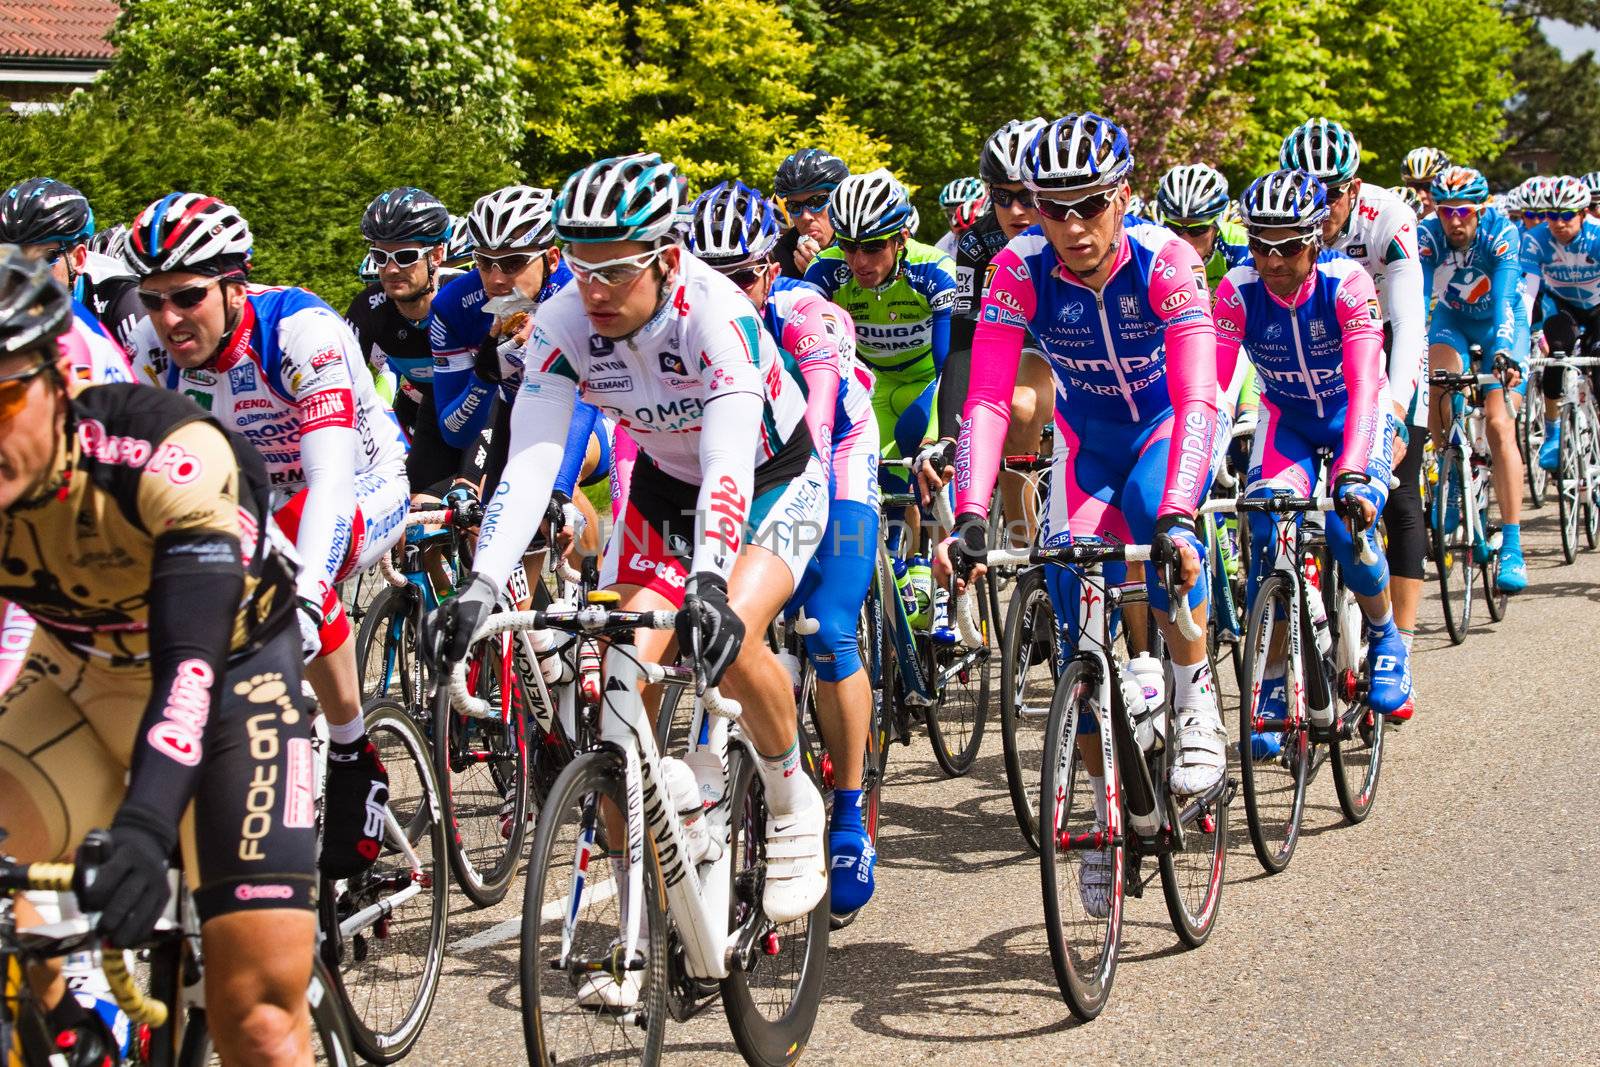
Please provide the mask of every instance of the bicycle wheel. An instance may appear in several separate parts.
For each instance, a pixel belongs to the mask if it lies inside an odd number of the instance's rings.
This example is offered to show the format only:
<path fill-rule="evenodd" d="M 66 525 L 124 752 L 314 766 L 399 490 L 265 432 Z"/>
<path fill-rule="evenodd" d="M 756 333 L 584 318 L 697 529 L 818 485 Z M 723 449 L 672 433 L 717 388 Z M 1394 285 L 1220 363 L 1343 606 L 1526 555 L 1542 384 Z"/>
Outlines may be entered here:
<path fill-rule="evenodd" d="M 1579 498 L 1582 491 L 1582 465 L 1577 438 L 1577 420 L 1575 410 L 1569 405 L 1564 405 L 1561 416 L 1561 436 L 1558 444 L 1559 472 L 1557 489 L 1558 515 L 1563 561 L 1569 565 L 1575 562 L 1577 553 L 1579 514 Z"/>
<path fill-rule="evenodd" d="M 931 675 L 945 679 L 943 686 L 936 685 L 938 695 L 933 705 L 927 709 L 927 727 L 936 762 L 947 775 L 954 777 L 964 776 L 971 770 L 981 746 L 994 680 L 998 636 L 991 617 L 988 581 L 987 576 L 976 583 L 975 596 L 978 626 L 985 643 L 978 649 L 968 649 L 960 642 L 947 646 L 928 641 L 926 659 Z"/>
<path fill-rule="evenodd" d="M 1595 498 L 1597 487 L 1596 482 L 1600 475 L 1600 443 L 1597 439 L 1592 419 L 1587 413 L 1582 421 L 1580 468 L 1582 473 L 1582 484 L 1579 499 L 1585 550 L 1592 551 L 1600 546 L 1600 507 Z"/>
<path fill-rule="evenodd" d="M 1227 854 L 1228 803 L 1233 785 L 1225 778 L 1218 789 L 1197 797 L 1169 797 L 1169 814 L 1183 833 L 1183 848 L 1160 852 L 1158 862 L 1166 905 L 1174 928 L 1185 945 L 1193 949 L 1204 944 L 1212 932 L 1220 908 Z M 1169 702 L 1166 715 L 1166 737 L 1177 737 L 1176 711 Z"/>
<path fill-rule="evenodd" d="M 1041 568 L 1030 568 L 1019 573 L 1007 610 L 1002 646 L 1000 721 L 1008 789 L 1018 825 L 1028 846 L 1037 853 L 1040 847 L 1038 832 L 1039 785 L 1042 775 L 1042 757 L 1056 675 L 1059 670 L 1056 621 Z"/>
<path fill-rule="evenodd" d="M 1472 567 L 1471 546 L 1466 543 L 1464 510 L 1468 503 L 1467 471 L 1461 449 L 1449 445 L 1439 456 L 1437 491 L 1435 497 L 1434 552 L 1446 625 L 1452 644 L 1464 642 L 1470 620 L 1472 597 Z"/>
<path fill-rule="evenodd" d="M 409 584 L 404 588 L 387 586 L 377 593 L 361 621 L 354 645 L 362 703 L 376 697 L 394 697 L 404 708 L 415 708 L 426 688 L 424 678 L 424 657 L 419 654 L 418 639 L 420 606 L 418 591 Z"/>
<path fill-rule="evenodd" d="M 1525 468 L 1531 506 L 1538 509 L 1544 505 L 1546 489 L 1549 483 L 1549 473 L 1539 464 L 1538 459 L 1545 437 L 1542 405 L 1535 398 L 1540 396 L 1540 371 L 1534 371 L 1530 377 L 1527 393 L 1517 420 L 1518 444 Z"/>
<path fill-rule="evenodd" d="M 729 784 L 733 891 L 731 899 L 732 943 L 754 945 L 748 961 L 734 965 L 720 987 L 733 1040 L 748 1064 L 781 1065 L 793 1063 L 802 1053 L 815 1023 L 824 979 L 829 928 L 827 893 L 808 916 L 781 926 L 772 924 L 760 908 L 765 876 L 765 833 L 767 816 L 762 785 L 744 748 L 730 749 Z"/>
<path fill-rule="evenodd" d="M 512 671 L 508 722 L 497 715 L 483 720 L 462 715 L 451 709 L 447 688 L 441 685 L 435 701 L 435 769 L 446 822 L 448 854 L 457 883 L 476 906 L 489 907 L 503 899 L 511 884 L 526 839 L 529 792 L 526 715 L 528 706 L 527 694 Z M 498 637 L 478 643 L 469 654 L 469 681 L 473 693 L 487 701 L 497 713 L 501 707 L 503 664 Z"/>
<path fill-rule="evenodd" d="M 388 809 L 395 820 L 386 832 L 383 850 L 375 866 L 357 878 L 336 882 L 323 879 L 319 899 L 319 918 L 323 935 L 320 951 L 333 977 L 333 988 L 344 1007 L 353 1044 L 361 1055 L 374 1063 L 391 1063 L 406 1055 L 420 1036 L 431 1009 L 442 968 L 448 908 L 448 878 L 445 837 L 429 745 L 405 707 L 391 698 L 369 700 L 364 714 L 368 732 L 390 777 Z"/>
<path fill-rule="evenodd" d="M 1112 806 L 1100 817 L 1077 742 L 1079 720 L 1096 714 L 1098 685 L 1086 663 L 1075 661 L 1067 664 L 1055 693 L 1045 735 L 1040 800 L 1040 859 L 1046 933 L 1058 986 L 1072 1014 L 1086 1023 L 1099 1015 L 1108 1001 L 1119 956 L 1126 859 L 1121 810 Z M 1104 886 L 1083 881 L 1083 871 L 1094 866 L 1106 869 Z M 1114 765 L 1107 768 L 1107 796 L 1119 796 Z"/>
<path fill-rule="evenodd" d="M 525 1045 L 530 1063 L 547 1064 L 629 1061 L 651 1064 L 659 1062 L 667 1016 L 668 925 L 653 842 L 646 839 L 637 953 L 630 969 L 620 950 L 628 892 L 628 857 L 623 842 L 609 848 L 609 835 L 626 836 L 622 813 L 628 810 L 622 766 L 614 751 L 595 751 L 578 756 L 559 776 L 541 813 L 528 866 L 523 907 L 519 975 Z M 631 990 L 629 995 L 596 996 L 592 985 L 605 974 L 611 977 L 610 991 Z M 592 999 L 616 1003 L 608 1007 L 587 1007 L 578 1002 L 586 986 Z"/>
<path fill-rule="evenodd" d="M 1290 577 L 1280 573 L 1270 574 L 1259 587 L 1251 615 L 1246 648 L 1247 689 L 1241 694 L 1239 743 L 1241 781 L 1250 836 L 1257 858 L 1269 873 L 1278 873 L 1288 865 L 1298 842 L 1309 775 L 1311 741 L 1305 711 L 1295 680 L 1303 677 L 1305 664 L 1299 648 L 1289 640 L 1289 612 L 1298 610 Z M 1283 667 L 1285 706 L 1269 717 L 1262 705 L 1269 665 L 1276 660 Z"/>

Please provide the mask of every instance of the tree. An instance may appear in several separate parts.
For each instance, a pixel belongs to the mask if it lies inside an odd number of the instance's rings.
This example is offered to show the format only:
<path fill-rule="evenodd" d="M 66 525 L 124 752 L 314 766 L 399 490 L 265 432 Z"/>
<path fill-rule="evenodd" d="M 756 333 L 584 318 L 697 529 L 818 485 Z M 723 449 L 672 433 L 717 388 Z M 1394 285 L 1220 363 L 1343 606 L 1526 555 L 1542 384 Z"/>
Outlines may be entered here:
<path fill-rule="evenodd" d="M 196 102 L 214 114 L 244 119 L 268 117 L 305 106 L 324 107 L 331 114 L 375 122 L 415 115 L 475 118 L 509 139 L 520 133 L 513 57 L 506 41 L 508 25 L 495 0 L 127 0 L 110 38 L 118 50 L 103 85 L 119 99 L 159 99 Z"/>
<path fill-rule="evenodd" d="M 530 172 L 555 185 L 574 169 L 600 156 L 650 149 L 678 165 L 697 188 L 725 178 L 739 178 L 769 191 L 777 164 L 794 149 L 812 141 L 827 144 L 856 168 L 880 165 L 885 147 L 850 122 L 841 106 L 818 103 L 797 80 L 812 64 L 815 47 L 801 37 L 778 5 L 761 0 L 514 0 L 511 10 L 514 43 L 529 100 L 523 157 Z"/>
<path fill-rule="evenodd" d="M 1569 62 L 1549 40 L 1535 19 L 1538 11 L 1519 11 L 1528 37 L 1525 46 L 1514 56 L 1513 67 L 1519 90 L 1506 109 L 1505 152 L 1485 173 L 1498 186 L 1510 187 L 1529 176 L 1520 163 L 1554 156 L 1555 170 L 1578 175 L 1600 167 L 1600 131 L 1592 119 L 1600 109 L 1600 65 L 1592 52 L 1586 52 Z M 1544 11 L 1571 21 L 1600 22 L 1600 5 L 1572 3 Z M 1552 8 L 1548 1 L 1540 7 Z"/>

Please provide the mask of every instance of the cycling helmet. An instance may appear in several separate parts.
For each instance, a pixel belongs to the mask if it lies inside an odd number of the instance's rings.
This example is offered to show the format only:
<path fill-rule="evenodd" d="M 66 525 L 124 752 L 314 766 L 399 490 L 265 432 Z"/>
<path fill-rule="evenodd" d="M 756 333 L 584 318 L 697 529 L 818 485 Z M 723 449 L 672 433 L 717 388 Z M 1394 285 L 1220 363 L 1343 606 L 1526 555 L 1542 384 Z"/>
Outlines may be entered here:
<path fill-rule="evenodd" d="M 217 198 L 196 193 L 174 192 L 148 205 L 133 221 L 128 247 L 128 261 L 140 276 L 173 271 L 184 271 L 217 276 L 249 272 L 253 241 L 249 227 L 237 210 Z"/>
<path fill-rule="evenodd" d="M 837 157 L 821 149 L 806 148 L 787 156 L 777 169 L 775 180 L 775 195 L 783 199 L 807 191 L 820 190 L 832 192 L 850 173 L 849 167 Z"/>
<path fill-rule="evenodd" d="M 54 276 L 48 263 L 28 257 L 17 246 L 0 246 L 0 353 L 10 354 L 36 348 L 63 333 L 72 320 L 72 302 L 66 289 Z M 44 354 L 50 359 L 55 353 L 48 350 Z"/>
<path fill-rule="evenodd" d="M 529 248 L 536 249 L 548 247 L 554 240 L 552 213 L 554 198 L 550 190 L 522 185 L 510 185 L 487 194 L 476 201 L 468 216 L 468 229 L 475 247 L 485 249 Z"/>
<path fill-rule="evenodd" d="M 1550 200 L 1547 210 L 1558 211 L 1583 211 L 1589 206 L 1592 197 L 1589 189 L 1580 178 L 1564 175 L 1552 179 L 1550 186 Z"/>
<path fill-rule="evenodd" d="M 125 261 L 130 230 L 126 224 L 119 224 L 99 231 L 90 237 L 86 242 L 89 251 Z"/>
<path fill-rule="evenodd" d="M 1600 202 L 1600 171 L 1594 171 L 1586 174 L 1580 179 L 1586 187 L 1590 190 L 1591 194 L 1592 202 Z"/>
<path fill-rule="evenodd" d="M 1442 171 L 1432 182 L 1431 193 L 1436 202 L 1457 201 L 1479 204 L 1486 202 L 1489 195 L 1487 181 L 1479 171 L 1468 167 L 1452 166 Z"/>
<path fill-rule="evenodd" d="M 829 210 L 832 225 L 838 237 L 849 240 L 863 240 L 890 235 L 909 229 L 914 232 L 913 215 L 904 187 L 885 169 L 880 168 L 870 172 L 845 178 L 830 195 Z"/>
<path fill-rule="evenodd" d="M 1131 194 L 1125 210 L 1124 215 L 1142 219 L 1146 217 L 1147 204 L 1143 197 L 1137 194 Z"/>
<path fill-rule="evenodd" d="M 73 245 L 86 241 L 94 231 L 94 216 L 86 197 L 75 188 L 52 178 L 42 177 L 29 179 L 12 186 L 0 198 L 0 241 L 22 245 L 41 244 Z"/>
<path fill-rule="evenodd" d="M 1401 175 L 1403 183 L 1429 183 L 1451 164 L 1447 154 L 1438 148 L 1424 146 L 1411 150 L 1404 158 Z"/>
<path fill-rule="evenodd" d="M 708 190 L 694 201 L 689 241 L 690 250 L 704 261 L 719 267 L 765 260 L 780 237 L 781 227 L 775 210 L 761 192 L 739 181 L 723 182 Z"/>
<path fill-rule="evenodd" d="M 446 244 L 445 263 L 456 263 L 464 261 L 471 257 L 475 247 L 475 242 L 466 216 L 451 216 L 450 236 Z"/>
<path fill-rule="evenodd" d="M 443 203 L 429 193 L 414 187 L 399 187 L 380 194 L 368 206 L 361 223 L 361 235 L 370 242 L 412 242 L 424 244 L 446 243 L 451 233 L 451 216 Z"/>
<path fill-rule="evenodd" d="M 977 198 L 960 204 L 956 208 L 951 223 L 951 229 L 957 233 L 962 233 L 974 226 L 978 220 L 987 210 L 989 206 L 989 199 L 986 192 Z"/>
<path fill-rule="evenodd" d="M 1297 169 L 1282 169 L 1263 176 L 1252 182 L 1240 199 L 1244 225 L 1248 228 L 1288 228 L 1304 230 L 1319 230 L 1328 213 L 1326 189 L 1322 181 L 1312 174 Z"/>
<path fill-rule="evenodd" d="M 1018 183 L 1024 181 L 1022 165 L 1024 152 L 1037 134 L 1048 125 L 1045 119 L 1037 117 L 1029 119 L 1009 121 L 989 137 L 980 156 L 979 170 L 981 180 L 987 184 Z"/>
<path fill-rule="evenodd" d="M 1022 166 L 1024 183 L 1035 192 L 1067 192 L 1113 186 L 1122 181 L 1133 168 L 1133 155 L 1126 132 L 1113 121 L 1092 112 L 1065 115 L 1041 129 L 1024 152 Z"/>
<path fill-rule="evenodd" d="M 1155 201 L 1162 220 L 1193 224 L 1215 222 L 1227 207 L 1230 199 L 1227 180 L 1220 172 L 1204 164 L 1173 166 L 1161 179 L 1156 195 Z"/>
<path fill-rule="evenodd" d="M 370 252 L 363 257 L 357 268 L 358 275 L 364 284 L 371 285 L 379 282 L 379 271 Z"/>
<path fill-rule="evenodd" d="M 939 196 L 939 207 L 947 210 L 983 195 L 983 184 L 978 178 L 965 177 L 952 180 L 944 186 Z"/>
<path fill-rule="evenodd" d="M 1296 169 L 1312 174 L 1326 184 L 1342 184 L 1354 178 L 1360 162 L 1360 147 L 1354 136 L 1340 123 L 1324 118 L 1310 119 L 1285 137 L 1280 152 L 1280 165 L 1285 169 Z"/>
<path fill-rule="evenodd" d="M 904 229 L 904 233 L 907 238 L 914 238 L 920 229 L 920 213 L 913 203 L 909 208 L 909 214 Z"/>
<path fill-rule="evenodd" d="M 1425 212 L 1426 206 L 1419 190 L 1412 186 L 1406 185 L 1391 186 L 1388 190 L 1420 216 Z"/>
<path fill-rule="evenodd" d="M 1550 208 L 1549 179 L 1543 176 L 1535 176 L 1525 180 L 1513 191 L 1524 212 L 1541 212 Z"/>
<path fill-rule="evenodd" d="M 652 152 L 602 159 L 571 174 L 557 199 L 555 227 L 558 236 L 566 242 L 640 241 L 653 243 L 678 237 L 684 188 L 676 168 Z"/>

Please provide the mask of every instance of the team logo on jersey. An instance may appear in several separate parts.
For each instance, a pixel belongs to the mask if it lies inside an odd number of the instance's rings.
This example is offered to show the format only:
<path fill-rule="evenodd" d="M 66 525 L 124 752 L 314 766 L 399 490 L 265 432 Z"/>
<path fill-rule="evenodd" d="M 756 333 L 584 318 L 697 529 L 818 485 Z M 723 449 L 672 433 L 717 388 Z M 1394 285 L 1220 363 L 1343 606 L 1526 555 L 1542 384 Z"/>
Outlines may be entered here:
<path fill-rule="evenodd" d="M 591 335 L 589 346 L 591 357 L 601 357 L 609 355 L 614 351 L 615 345 L 614 340 L 598 335 Z"/>
<path fill-rule="evenodd" d="M 1313 341 L 1325 340 L 1326 332 L 1325 324 L 1319 319 L 1313 319 L 1310 324 L 1310 336 Z"/>
<path fill-rule="evenodd" d="M 1264 339 L 1268 341 L 1274 341 L 1279 340 L 1282 336 L 1283 331 L 1281 323 L 1276 322 L 1271 322 L 1266 327 L 1263 333 Z"/>
<path fill-rule="evenodd" d="M 257 378 L 254 364 L 247 362 L 231 368 L 228 372 L 231 391 L 236 394 L 254 391 L 257 387 Z"/>
<path fill-rule="evenodd" d="M 1084 303 L 1077 301 L 1072 301 L 1064 304 L 1058 309 L 1057 316 L 1059 321 L 1066 323 L 1076 323 L 1081 319 L 1086 309 Z"/>
<path fill-rule="evenodd" d="M 1181 307 L 1191 299 L 1191 293 L 1187 290 L 1179 290 L 1162 301 L 1160 307 L 1163 312 L 1171 312 Z"/>
<path fill-rule="evenodd" d="M 1365 244 L 1361 243 L 1354 243 L 1346 246 L 1343 250 L 1346 255 L 1353 259 L 1364 258 L 1367 254 L 1367 248 Z"/>
<path fill-rule="evenodd" d="M 215 384 L 217 380 L 215 373 L 199 369 L 185 369 L 182 373 L 182 378 L 186 381 L 205 386 L 210 386 Z"/>
<path fill-rule="evenodd" d="M 671 353 L 664 352 L 659 354 L 659 363 L 661 372 L 683 376 L 687 376 L 689 372 L 685 363 L 681 356 Z"/>
<path fill-rule="evenodd" d="M 1119 297 L 1119 307 L 1121 316 L 1126 319 L 1139 317 L 1141 313 L 1139 302 L 1136 296 L 1130 294 Z"/>
<path fill-rule="evenodd" d="M 1486 298 L 1492 289 L 1492 279 L 1472 268 L 1462 272 L 1460 279 L 1449 282 L 1449 288 L 1459 300 L 1467 304 L 1474 304 Z"/>
<path fill-rule="evenodd" d="M 1026 327 L 1026 321 L 1020 314 L 988 303 L 982 310 L 982 320 L 987 323 L 998 324 L 1015 327 Z"/>
<path fill-rule="evenodd" d="M 1380 305 L 1376 299 L 1368 299 L 1367 303 L 1367 307 L 1370 320 L 1375 323 L 1380 323 L 1382 319 L 1382 315 Z"/>

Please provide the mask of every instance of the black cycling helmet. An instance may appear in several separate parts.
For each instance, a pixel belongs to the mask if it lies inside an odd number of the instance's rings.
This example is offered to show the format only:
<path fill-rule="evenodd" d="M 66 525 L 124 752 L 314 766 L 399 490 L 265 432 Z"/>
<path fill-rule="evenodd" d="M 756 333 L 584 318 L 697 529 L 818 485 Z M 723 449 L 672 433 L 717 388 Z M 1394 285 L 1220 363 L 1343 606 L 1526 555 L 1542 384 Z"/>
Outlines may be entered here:
<path fill-rule="evenodd" d="M 0 194 L 0 241 L 22 245 L 45 244 L 72 245 L 85 242 L 94 231 L 94 216 L 86 197 L 77 189 L 51 178 L 39 177 L 20 182 Z"/>
<path fill-rule="evenodd" d="M 778 167 L 775 180 L 775 195 L 780 198 L 786 198 L 795 194 L 814 190 L 833 191 L 850 173 L 849 167 L 839 158 L 821 149 L 806 148 L 789 155 Z"/>
<path fill-rule="evenodd" d="M 414 187 L 398 187 L 380 194 L 368 206 L 361 223 L 361 233 L 368 242 L 413 242 L 425 244 L 439 244 L 448 241 L 452 230 L 452 221 L 448 209 L 432 194 Z"/>
<path fill-rule="evenodd" d="M 72 303 L 67 290 L 55 277 L 47 261 L 30 258 L 14 245 L 0 245 L 0 353 L 9 354 L 40 348 L 66 331 L 72 318 Z M 54 349 L 44 349 L 42 353 L 53 357 Z"/>

